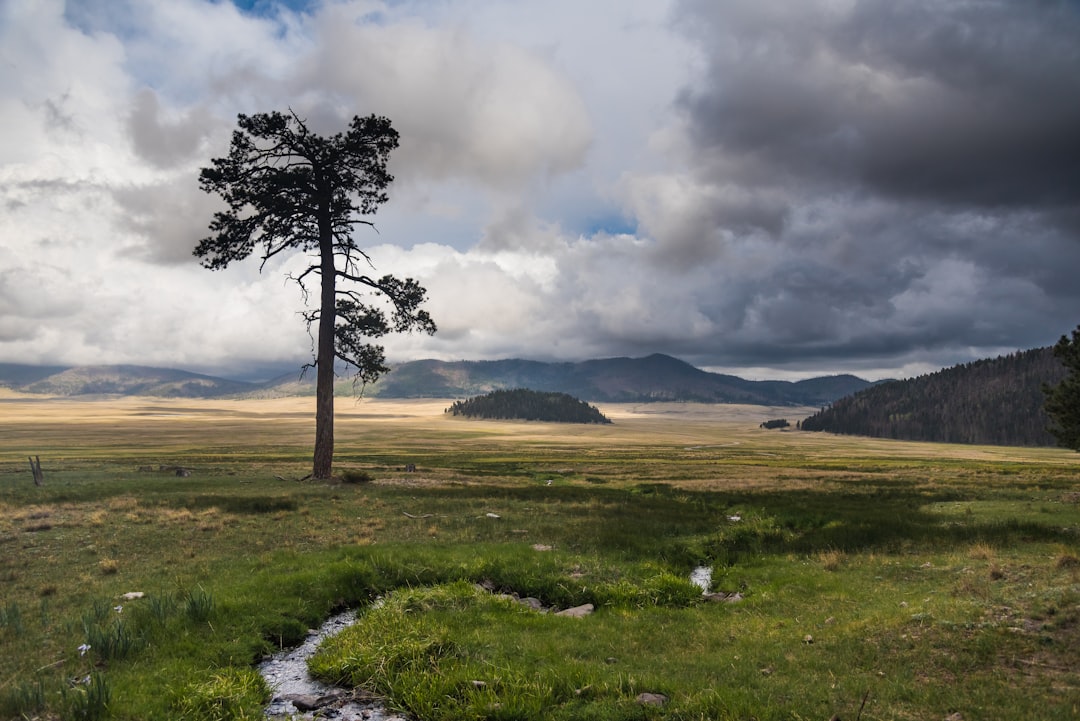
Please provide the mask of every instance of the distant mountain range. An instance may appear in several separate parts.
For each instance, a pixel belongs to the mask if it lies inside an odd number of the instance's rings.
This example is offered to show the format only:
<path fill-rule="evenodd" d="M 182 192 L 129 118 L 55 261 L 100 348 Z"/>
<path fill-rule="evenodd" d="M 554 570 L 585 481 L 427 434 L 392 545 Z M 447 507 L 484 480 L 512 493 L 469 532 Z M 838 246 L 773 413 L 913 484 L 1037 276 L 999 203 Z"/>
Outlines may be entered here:
<path fill-rule="evenodd" d="M 117 365 L 62 367 L 42 367 L 0 364 L 0 385 L 22 392 L 63 396 L 124 395 L 200 398 L 240 395 L 258 390 L 258 385 L 179 370 L 129 365 Z"/>
<path fill-rule="evenodd" d="M 667 355 L 656 354 L 643 358 L 611 358 L 578 362 L 552 363 L 515 359 L 492 361 L 455 361 L 421 360 L 398 365 L 380 381 L 366 389 L 365 396 L 387 398 L 466 398 L 502 389 L 528 388 L 532 390 L 565 393 L 591 402 L 632 402 L 685 401 L 770 405 L 821 406 L 873 385 L 867 381 L 847 374 L 797 381 L 748 381 L 735 376 L 708 372 Z M 65 396 L 126 395 L 196 398 L 230 397 L 245 398 L 314 395 L 315 373 L 309 372 L 301 379 L 299 371 L 262 383 L 236 381 L 179 370 L 127 365 L 60 367 L 47 367 L 0 363 L 0 385 L 22 392 Z M 351 393 L 351 383 L 346 376 L 339 382 L 338 393 Z"/>
<path fill-rule="evenodd" d="M 467 361 L 449 362 L 426 360 L 402 364 L 375 385 L 372 394 L 381 397 L 470 397 L 502 389 L 526 388 L 537 391 L 566 393 L 580 399 L 595 402 L 630 402 L 691 401 L 711 403 L 741 403 L 765 405 L 822 405 L 872 385 L 868 381 L 849 375 L 822 377 L 795 382 L 781 381 L 749 381 L 736 376 L 707 372 L 668 355 L 654 354 L 643 358 L 612 358 L 577 362 L 547 363 L 527 360 Z"/>

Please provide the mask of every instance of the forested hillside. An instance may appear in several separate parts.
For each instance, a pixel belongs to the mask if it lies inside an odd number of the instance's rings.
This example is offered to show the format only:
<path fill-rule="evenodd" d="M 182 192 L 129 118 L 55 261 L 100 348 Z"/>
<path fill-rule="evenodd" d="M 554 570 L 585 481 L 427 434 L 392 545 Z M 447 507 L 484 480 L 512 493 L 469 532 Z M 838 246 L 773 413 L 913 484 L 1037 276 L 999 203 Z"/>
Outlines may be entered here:
<path fill-rule="evenodd" d="M 451 415 L 492 419 L 514 419 L 572 423 L 608 423 L 612 422 L 595 407 L 564 393 L 540 392 L 524 389 L 498 390 L 485 395 L 455 402 L 447 411 Z"/>
<path fill-rule="evenodd" d="M 974 444 L 1048 446 L 1056 445 L 1054 437 L 1046 430 L 1049 420 L 1043 409 L 1042 383 L 1057 384 L 1065 375 L 1065 370 L 1049 348 L 1041 348 L 956 366 L 917 378 L 883 383 L 838 400 L 802 422 L 801 429 L 900 439 Z"/>

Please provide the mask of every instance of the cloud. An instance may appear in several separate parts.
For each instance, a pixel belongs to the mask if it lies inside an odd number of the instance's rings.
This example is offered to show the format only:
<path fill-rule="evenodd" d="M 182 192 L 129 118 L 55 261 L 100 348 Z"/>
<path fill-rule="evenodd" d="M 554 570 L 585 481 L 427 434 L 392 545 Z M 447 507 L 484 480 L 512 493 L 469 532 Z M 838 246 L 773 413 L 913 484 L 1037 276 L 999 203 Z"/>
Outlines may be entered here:
<path fill-rule="evenodd" d="M 607 3 L 525 0 L 259 2 L 242 4 L 204 0 L 10 0 L 0 5 L 0 209 L 0 360 L 82 363 L 122 361 L 221 369 L 309 360 L 299 292 L 285 276 L 307 258 L 283 258 L 260 273 L 255 261 L 210 274 L 190 256 L 219 202 L 198 190 L 198 169 L 226 152 L 237 114 L 293 108 L 319 132 L 339 132 L 353 114 L 386 114 L 401 133 L 390 200 L 358 237 L 380 271 L 418 278 L 427 288 L 439 335 L 386 338 L 391 359 L 528 357 L 567 360 L 665 351 L 710 368 L 747 368 L 762 376 L 850 370 L 895 375 L 1052 341 L 1076 324 L 1080 301 L 1080 135 L 1080 14 L 1073 3 L 996 0 L 810 0 L 804 3 L 740 0 L 629 0 Z"/>
<path fill-rule="evenodd" d="M 221 125 L 204 107 L 195 107 L 175 119 L 162 117 L 164 113 L 156 93 L 145 88 L 136 94 L 128 121 L 128 126 L 136 154 L 142 159 L 159 168 L 169 168 L 205 155 L 206 142 L 212 131 Z"/>
<path fill-rule="evenodd" d="M 677 5 L 676 24 L 698 47 L 703 61 L 698 74 L 681 86 L 676 104 L 680 117 L 654 136 L 671 154 L 671 166 L 663 172 L 628 171 L 620 183 L 624 203 L 655 243 L 657 262 L 678 271 L 710 266 L 715 281 L 697 306 L 715 323 L 724 342 L 696 346 L 716 362 L 741 365 L 884 356 L 931 348 L 942 354 L 1045 343 L 1052 338 L 1046 329 L 1074 324 L 1080 297 L 1061 270 L 1077 259 L 1076 209 L 1080 208 L 1080 137 L 1080 12 L 1070 3 L 828 1 L 801 3 L 684 0 Z"/>
<path fill-rule="evenodd" d="M 685 88 L 680 100 L 688 115 L 696 149 L 710 153 L 719 172 L 762 173 L 766 178 L 854 185 L 893 197 L 984 207 L 1075 204 L 1080 144 L 1073 129 L 1080 123 L 1080 75 L 1073 71 L 1080 66 L 1080 12 L 1070 3 L 1022 3 L 998 1 L 893 3 L 876 0 L 854 2 L 811 2 L 793 10 L 774 2 L 682 3 L 683 20 L 709 56 L 704 82 Z"/>
<path fill-rule="evenodd" d="M 392 164 L 396 173 L 404 179 L 466 178 L 494 188 L 523 186 L 536 176 L 564 173 L 582 165 L 593 135 L 585 105 L 572 86 L 539 55 L 506 43 L 484 43 L 462 27 L 432 28 L 414 19 L 388 23 L 365 22 L 351 4 L 330 5 L 315 23 L 319 41 L 292 82 L 302 98 L 304 88 L 318 88 L 313 106 L 329 95 L 346 115 L 359 107 L 393 118 L 403 140 Z"/>

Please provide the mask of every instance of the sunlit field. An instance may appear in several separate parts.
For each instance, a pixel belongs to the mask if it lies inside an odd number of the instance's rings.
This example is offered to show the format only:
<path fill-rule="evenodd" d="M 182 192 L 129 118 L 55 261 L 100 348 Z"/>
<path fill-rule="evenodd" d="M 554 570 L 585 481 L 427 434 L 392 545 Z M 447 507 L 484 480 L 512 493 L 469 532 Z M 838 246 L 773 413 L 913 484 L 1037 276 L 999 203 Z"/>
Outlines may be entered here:
<path fill-rule="evenodd" d="M 362 618 L 311 662 L 321 677 L 370 690 L 418 719 L 946 719 L 1080 718 L 1080 454 L 1059 450 L 907 443 L 758 428 L 765 419 L 798 420 L 814 410 L 689 404 L 599 405 L 614 424 L 594 427 L 444 417 L 449 401 L 338 400 L 336 469 L 363 482 L 308 482 L 315 399 L 204 401 L 125 398 L 78 401 L 7 395 L 0 400 L 0 718 L 258 719 L 269 693 L 253 665 L 275 649 L 294 644 L 335 610 L 358 607 Z M 580 619 L 529 610 L 499 595 L 535 596 L 549 611 L 591 603 L 595 613 Z M 698 565 L 713 568 L 711 591 L 734 600 L 711 602 L 688 579 Z M 40 456 L 45 483 L 35 487 L 27 456 Z M 643 692 L 664 696 L 663 706 L 642 705 Z"/>

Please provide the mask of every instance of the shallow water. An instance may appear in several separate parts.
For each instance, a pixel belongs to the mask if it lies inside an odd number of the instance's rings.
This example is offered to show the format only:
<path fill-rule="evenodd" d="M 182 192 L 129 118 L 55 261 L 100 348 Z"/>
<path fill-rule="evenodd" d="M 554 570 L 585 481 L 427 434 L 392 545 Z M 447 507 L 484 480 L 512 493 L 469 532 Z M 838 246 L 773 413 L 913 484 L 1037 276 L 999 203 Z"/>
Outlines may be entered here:
<path fill-rule="evenodd" d="M 712 577 L 712 567 L 701 566 L 694 569 L 691 574 L 690 578 L 690 582 L 702 589 L 702 593 L 708 593 L 710 589 Z"/>
<path fill-rule="evenodd" d="M 258 670 L 273 691 L 273 699 L 266 709 L 266 717 L 272 719 L 337 719 L 341 721 L 407 721 L 405 717 L 390 712 L 377 701 L 350 699 L 328 705 L 313 711 L 300 712 L 289 698 L 295 696 L 322 697 L 336 693 L 346 694 L 347 690 L 329 686 L 311 677 L 307 667 L 307 659 L 314 654 L 321 642 L 356 622 L 355 611 L 349 611 L 328 619 L 319 629 L 309 634 L 304 643 L 295 648 L 279 652 L 258 666 Z"/>

